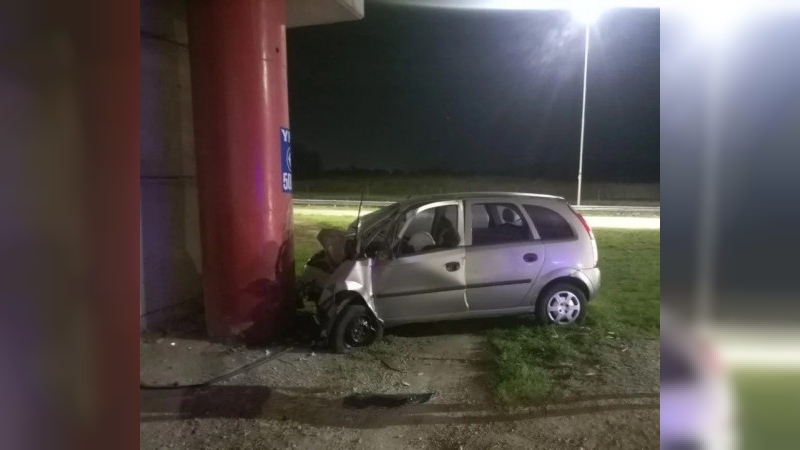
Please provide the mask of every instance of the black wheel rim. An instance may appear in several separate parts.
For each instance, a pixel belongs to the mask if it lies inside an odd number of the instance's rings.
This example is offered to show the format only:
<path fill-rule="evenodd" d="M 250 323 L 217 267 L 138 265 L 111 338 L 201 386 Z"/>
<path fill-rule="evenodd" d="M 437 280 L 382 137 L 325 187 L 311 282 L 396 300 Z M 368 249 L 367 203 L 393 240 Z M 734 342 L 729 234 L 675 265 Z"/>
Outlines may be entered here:
<path fill-rule="evenodd" d="M 350 320 L 345 329 L 344 337 L 345 344 L 349 347 L 361 347 L 369 345 L 374 339 L 376 332 L 375 328 L 372 324 L 370 318 L 366 315 L 359 315 Z"/>

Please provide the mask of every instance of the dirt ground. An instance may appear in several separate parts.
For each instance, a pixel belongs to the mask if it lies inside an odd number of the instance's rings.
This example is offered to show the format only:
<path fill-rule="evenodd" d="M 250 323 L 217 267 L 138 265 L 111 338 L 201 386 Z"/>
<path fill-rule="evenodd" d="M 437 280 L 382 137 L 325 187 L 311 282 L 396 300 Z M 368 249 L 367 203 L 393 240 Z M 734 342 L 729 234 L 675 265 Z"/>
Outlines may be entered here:
<path fill-rule="evenodd" d="M 304 345 L 249 348 L 210 342 L 199 333 L 148 333 L 141 337 L 141 383 L 157 385 L 194 383 L 203 381 L 264 357 L 267 351 L 278 356 L 264 365 L 203 389 L 141 390 L 140 446 L 144 449 L 406 449 L 634 449 L 659 447 L 659 341 L 643 339 L 609 346 L 602 364 L 565 379 L 560 399 L 541 404 L 509 409 L 496 404 L 491 393 L 492 355 L 482 331 L 487 328 L 504 325 L 495 320 L 406 326 L 389 330 L 379 351 L 344 356 Z M 353 408 L 344 406 L 344 398 L 355 393 L 418 393 L 436 392 L 430 402 L 390 408 Z"/>

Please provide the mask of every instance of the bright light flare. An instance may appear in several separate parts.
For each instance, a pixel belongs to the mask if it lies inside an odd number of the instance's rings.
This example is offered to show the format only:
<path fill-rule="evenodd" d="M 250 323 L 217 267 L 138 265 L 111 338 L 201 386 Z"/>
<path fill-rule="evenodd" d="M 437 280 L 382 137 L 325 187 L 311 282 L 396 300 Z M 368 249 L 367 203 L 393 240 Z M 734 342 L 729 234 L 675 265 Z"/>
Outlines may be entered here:
<path fill-rule="evenodd" d="M 686 21 L 691 26 L 698 41 L 718 46 L 728 44 L 746 25 L 770 16 L 800 13 L 800 2 L 790 2 L 783 0 L 733 0 L 722 3 L 715 0 L 673 0 L 666 4 L 662 12 L 662 17 L 666 17 L 670 20 Z"/>
<path fill-rule="evenodd" d="M 693 27 L 703 39 L 709 42 L 719 42 L 726 39 L 737 30 L 740 24 L 755 13 L 753 2 L 732 1 L 722 5 L 706 0 L 695 2 L 684 0 L 676 6 L 691 20 Z"/>
<path fill-rule="evenodd" d="M 615 8 L 659 8 L 662 0 L 531 0 L 373 0 L 388 3 L 410 6 L 444 8 L 453 9 L 511 10 L 569 10 L 573 11 L 584 10 L 593 3 L 603 5 L 600 11 Z"/>
<path fill-rule="evenodd" d="M 586 25 L 590 25 L 596 22 L 599 18 L 609 7 L 608 2 L 603 1 L 581 0 L 576 0 L 570 3 L 570 10 L 574 19 Z"/>

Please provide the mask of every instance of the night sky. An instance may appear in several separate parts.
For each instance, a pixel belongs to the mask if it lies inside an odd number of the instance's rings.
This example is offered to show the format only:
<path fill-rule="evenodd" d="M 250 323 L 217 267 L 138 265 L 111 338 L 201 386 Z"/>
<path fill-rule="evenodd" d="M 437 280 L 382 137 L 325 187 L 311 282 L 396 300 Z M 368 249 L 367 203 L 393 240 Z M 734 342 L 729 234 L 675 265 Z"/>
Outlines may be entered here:
<path fill-rule="evenodd" d="M 355 167 L 373 169 L 440 170 L 574 180 L 578 163 L 584 46 L 584 29 L 565 11 L 464 10 L 417 7 L 366 2 L 364 20 L 288 30 L 289 99 L 293 144 L 318 153 L 326 169 Z M 606 12 L 593 27 L 590 45 L 584 171 L 584 180 L 623 181 L 659 181 L 659 11 L 650 9 L 623 9 Z"/>

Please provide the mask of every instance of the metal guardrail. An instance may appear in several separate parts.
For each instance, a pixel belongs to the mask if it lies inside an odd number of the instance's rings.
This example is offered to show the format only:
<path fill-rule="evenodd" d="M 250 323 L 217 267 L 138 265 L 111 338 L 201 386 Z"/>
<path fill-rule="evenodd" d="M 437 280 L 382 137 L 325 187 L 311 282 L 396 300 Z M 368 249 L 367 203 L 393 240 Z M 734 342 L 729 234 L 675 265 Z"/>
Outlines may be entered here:
<path fill-rule="evenodd" d="M 580 211 L 622 212 L 631 213 L 647 213 L 660 214 L 660 207 L 640 206 L 593 205 L 583 205 L 579 206 L 573 205 L 574 208 Z M 312 206 L 341 207 L 358 207 L 360 201 L 356 200 L 311 199 L 299 199 L 295 198 L 292 203 L 296 206 Z M 390 205 L 395 202 L 387 201 L 370 201 L 366 200 L 362 203 L 364 207 L 381 207 Z"/>
<path fill-rule="evenodd" d="M 340 207 L 358 207 L 360 200 L 340 200 L 318 199 L 293 199 L 293 204 L 297 206 L 317 206 Z M 396 202 L 388 201 L 373 201 L 363 200 L 363 207 L 381 207 L 390 205 Z"/>
<path fill-rule="evenodd" d="M 579 206 L 573 205 L 574 208 L 580 211 L 599 211 L 610 212 L 645 213 L 660 214 L 660 207 L 642 206 L 606 205 L 583 205 Z"/>

